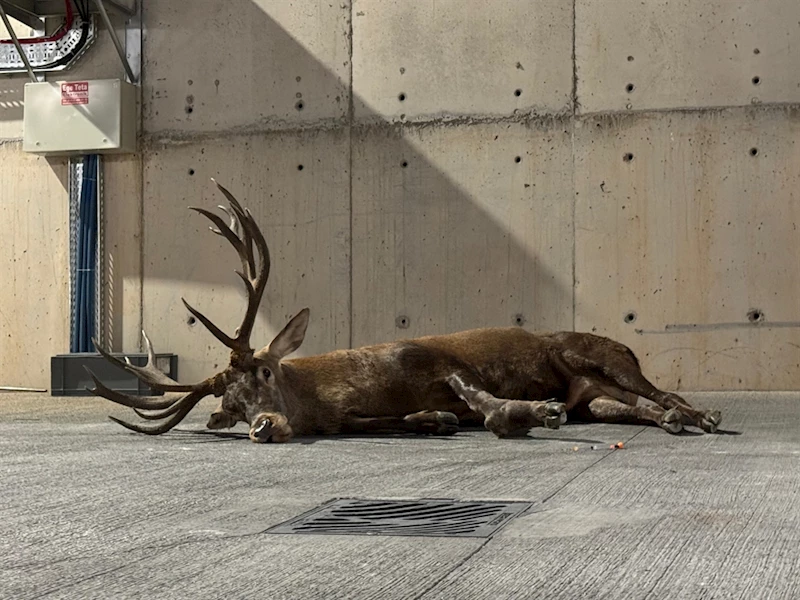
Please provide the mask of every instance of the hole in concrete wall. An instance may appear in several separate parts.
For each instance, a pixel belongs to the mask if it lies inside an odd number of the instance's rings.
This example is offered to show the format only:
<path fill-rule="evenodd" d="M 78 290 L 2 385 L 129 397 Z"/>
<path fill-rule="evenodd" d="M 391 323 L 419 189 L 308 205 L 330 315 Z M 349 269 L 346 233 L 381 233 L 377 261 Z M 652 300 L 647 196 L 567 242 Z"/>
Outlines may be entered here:
<path fill-rule="evenodd" d="M 194 326 L 196 323 L 196 318 L 193 316 L 189 316 L 187 320 L 187 324 L 190 326 Z"/>
<path fill-rule="evenodd" d="M 632 161 L 634 157 L 633 153 L 627 153 L 623 155 L 623 161 L 626 162 L 630 162 Z"/>
<path fill-rule="evenodd" d="M 513 323 L 517 326 L 522 326 L 525 324 L 526 320 L 523 314 L 516 314 L 513 318 Z"/>
<path fill-rule="evenodd" d="M 304 108 L 304 102 L 301 100 L 295 104 L 296 111 L 302 111 Z"/>
<path fill-rule="evenodd" d="M 754 48 L 753 53 L 757 55 L 760 54 L 760 49 L 758 48 Z"/>
<path fill-rule="evenodd" d="M 298 172 L 299 171 L 302 171 L 304 168 L 305 167 L 301 164 L 300 163 L 297 167 Z"/>
<path fill-rule="evenodd" d="M 521 96 L 522 92 L 522 90 L 521 89 L 517 89 L 514 91 L 514 95 L 517 97 Z"/>
<path fill-rule="evenodd" d="M 406 94 L 401 92 L 398 97 L 399 101 L 404 102 L 406 98 Z"/>
<path fill-rule="evenodd" d="M 752 81 L 753 85 L 759 85 L 761 81 L 760 77 L 758 76 L 754 76 L 751 81 Z"/>
<path fill-rule="evenodd" d="M 410 324 L 410 319 L 405 315 L 401 315 L 396 318 L 396 326 L 401 329 L 407 329 Z"/>
<path fill-rule="evenodd" d="M 408 166 L 408 162 L 404 160 L 403 162 L 402 160 L 401 166 L 402 168 L 406 168 Z"/>
<path fill-rule="evenodd" d="M 627 57 L 627 61 L 630 62 L 634 61 L 634 57 L 631 55 L 630 55 Z"/>
<path fill-rule="evenodd" d="M 521 156 L 517 156 L 514 158 L 514 162 L 516 163 L 520 163 L 521 161 Z"/>
<path fill-rule="evenodd" d="M 193 80 L 189 79 L 187 82 L 189 86 L 193 85 Z"/>
<path fill-rule="evenodd" d="M 749 152 L 750 155 L 754 157 L 758 155 L 758 150 L 756 147 L 752 147 Z"/>
<path fill-rule="evenodd" d="M 193 112 L 193 107 L 191 106 L 186 106 L 185 108 L 185 112 L 188 114 L 192 114 Z"/>
<path fill-rule="evenodd" d="M 191 167 L 188 171 L 188 173 L 191 177 L 192 176 L 195 174 L 195 170 L 192 168 Z"/>
<path fill-rule="evenodd" d="M 635 322 L 637 318 L 637 314 L 633 311 L 629 311 L 629 312 L 625 314 L 623 319 L 625 323 L 630 324 Z"/>
<path fill-rule="evenodd" d="M 625 88 L 628 93 L 631 93 L 633 90 L 634 92 L 635 87 L 632 83 L 628 83 Z"/>
<path fill-rule="evenodd" d="M 764 314 L 760 309 L 752 309 L 748 311 L 747 316 L 748 320 L 752 323 L 756 323 L 761 322 L 765 319 Z"/>

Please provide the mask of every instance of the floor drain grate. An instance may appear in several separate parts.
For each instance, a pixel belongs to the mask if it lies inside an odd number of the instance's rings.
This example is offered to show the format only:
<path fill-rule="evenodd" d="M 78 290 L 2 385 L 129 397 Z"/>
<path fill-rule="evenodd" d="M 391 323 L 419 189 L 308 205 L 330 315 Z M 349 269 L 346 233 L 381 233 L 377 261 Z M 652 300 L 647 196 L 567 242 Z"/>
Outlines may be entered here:
<path fill-rule="evenodd" d="M 530 507 L 530 503 L 521 502 L 437 500 L 433 499 L 409 500 L 336 499 L 269 529 L 266 533 L 293 534 L 381 535 L 453 537 L 488 537 L 497 531 L 509 521 Z"/>

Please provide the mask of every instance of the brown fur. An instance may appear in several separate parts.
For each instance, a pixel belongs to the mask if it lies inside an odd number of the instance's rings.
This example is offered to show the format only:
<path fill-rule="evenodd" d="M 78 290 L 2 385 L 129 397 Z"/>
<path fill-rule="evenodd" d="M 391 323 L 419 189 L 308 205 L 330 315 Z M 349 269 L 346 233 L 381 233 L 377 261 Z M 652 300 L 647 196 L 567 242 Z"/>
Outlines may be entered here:
<path fill-rule="evenodd" d="M 222 372 L 196 385 L 180 385 L 154 368 L 152 347 L 145 335 L 150 361 L 146 367 L 128 366 L 98 347 L 102 354 L 158 390 L 168 392 L 164 399 L 140 399 L 111 391 L 95 378 L 96 394 L 133 408 L 145 419 L 169 418 L 161 425 L 149 428 L 116 421 L 132 430 L 152 434 L 162 433 L 177 424 L 202 397 L 211 394 L 223 398 L 206 425 L 212 429 L 231 427 L 241 420 L 250 426 L 250 439 L 256 442 L 284 442 L 296 435 L 378 432 L 456 433 L 459 424 L 482 424 L 501 438 L 539 426 L 558 428 L 569 414 L 606 422 L 654 423 L 675 434 L 687 423 L 713 433 L 721 421 L 719 412 L 694 410 L 682 397 L 656 389 L 641 372 L 638 360 L 628 347 L 607 338 L 585 333 L 566 332 L 533 334 L 520 328 L 485 328 L 387 343 L 302 358 L 286 359 L 302 344 L 309 321 L 309 309 L 304 309 L 287 324 L 270 345 L 256 352 L 249 345 L 250 333 L 269 272 L 268 247 L 251 215 L 222 187 L 218 186 L 230 201 L 230 226 L 209 212 L 195 209 L 211 219 L 239 253 L 249 300 L 242 326 L 231 339 L 195 309 L 186 306 L 215 336 L 232 350 L 230 365 Z M 638 406 L 638 396 L 654 401 L 656 406 Z M 254 241 L 259 256 L 255 256 L 250 239 Z"/>
<path fill-rule="evenodd" d="M 442 414 L 452 414 L 462 424 L 484 424 L 501 437 L 538 426 L 558 427 L 563 421 L 562 413 L 568 410 L 596 420 L 627 422 L 653 421 L 673 433 L 683 420 L 713 432 L 720 420 L 717 414 L 694 410 L 681 397 L 657 390 L 642 375 L 636 358 L 628 348 L 605 337 L 579 333 L 534 334 L 518 328 L 488 328 L 381 344 L 302 358 L 266 361 L 276 383 L 246 392 L 240 389 L 224 397 L 221 408 L 248 422 L 248 416 L 273 421 L 286 415 L 288 428 L 273 427 L 284 439 L 294 435 L 328 434 L 375 431 L 369 419 L 381 420 L 381 431 L 408 431 L 412 428 L 401 420 L 412 414 L 431 414 L 423 429 L 427 432 L 440 431 L 429 422 L 436 423 Z M 635 402 L 640 394 L 658 403 L 656 407 L 638 407 Z M 460 386 L 470 384 L 481 397 L 476 399 Z M 296 317 L 303 329 L 309 315 L 305 310 Z M 451 419 L 439 428 L 449 433 L 455 420 Z M 267 398 L 280 397 L 280 410 Z M 267 435 L 260 441 L 275 441 Z"/>

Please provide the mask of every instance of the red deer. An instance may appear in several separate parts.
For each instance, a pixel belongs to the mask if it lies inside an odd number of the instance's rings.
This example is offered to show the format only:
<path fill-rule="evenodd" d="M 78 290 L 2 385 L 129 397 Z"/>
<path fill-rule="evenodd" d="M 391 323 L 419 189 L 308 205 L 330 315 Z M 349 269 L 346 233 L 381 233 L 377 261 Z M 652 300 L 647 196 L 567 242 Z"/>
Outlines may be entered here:
<path fill-rule="evenodd" d="M 606 337 L 577 332 L 531 333 L 520 328 L 487 328 L 399 341 L 299 358 L 285 358 L 300 347 L 310 318 L 307 307 L 294 316 L 268 346 L 256 351 L 249 341 L 270 271 L 268 244 L 253 217 L 223 186 L 216 184 L 231 208 L 221 207 L 229 221 L 203 208 L 191 208 L 213 222 L 212 231 L 226 238 L 238 253 L 242 267 L 237 273 L 246 286 L 248 305 L 241 324 L 232 338 L 184 300 L 187 310 L 232 352 L 226 369 L 197 384 L 181 384 L 155 368 L 153 347 L 143 331 L 149 361 L 143 368 L 118 360 L 96 344 L 98 351 L 108 360 L 127 370 L 163 396 L 137 397 L 110 390 L 90 372 L 96 387 L 89 392 L 134 409 L 142 419 L 164 421 L 155 425 L 136 425 L 109 417 L 132 431 L 153 435 L 167 432 L 180 422 L 201 399 L 209 395 L 222 398 L 207 424 L 208 429 L 232 428 L 239 420 L 249 424 L 249 438 L 255 442 L 285 442 L 294 436 L 376 432 L 407 432 L 445 435 L 456 433 L 460 424 L 483 425 L 499 437 L 526 433 L 533 427 L 559 428 L 569 415 L 602 422 L 656 424 L 671 433 L 679 433 L 686 424 L 714 433 L 722 420 L 719 412 L 694 409 L 680 396 L 657 389 L 642 374 L 638 360 L 629 348 Z M 651 400 L 655 405 L 638 405 L 639 396 Z"/>

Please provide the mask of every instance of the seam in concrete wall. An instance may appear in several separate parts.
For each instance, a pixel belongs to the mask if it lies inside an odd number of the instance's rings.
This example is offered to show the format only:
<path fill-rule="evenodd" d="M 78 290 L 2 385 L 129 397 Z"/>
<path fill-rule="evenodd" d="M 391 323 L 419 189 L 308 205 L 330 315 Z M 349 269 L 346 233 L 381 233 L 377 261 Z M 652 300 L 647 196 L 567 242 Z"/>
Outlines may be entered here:
<path fill-rule="evenodd" d="M 348 109 L 347 117 L 348 125 L 348 167 L 349 171 L 348 176 L 349 226 L 349 296 L 348 300 L 349 304 L 348 341 L 348 347 L 353 347 L 354 336 L 353 313 L 354 299 L 353 272 L 353 242 L 354 220 L 353 208 L 354 204 L 353 189 L 354 156 L 353 141 L 353 130 L 355 111 L 353 76 L 353 12 L 355 0 L 350 0 L 350 6 L 348 28 L 348 50 L 349 72 Z"/>
<path fill-rule="evenodd" d="M 752 105 L 737 105 L 696 108 L 692 107 L 575 113 L 575 109 L 553 113 L 520 113 L 504 116 L 443 116 L 433 119 L 383 123 L 373 122 L 357 123 L 351 115 L 342 119 L 329 119 L 305 123 L 300 125 L 281 122 L 281 126 L 269 127 L 238 127 L 223 131 L 205 132 L 189 132 L 174 130 L 161 131 L 155 134 L 144 134 L 142 138 L 142 153 L 171 147 L 236 138 L 256 137 L 271 134 L 321 133 L 346 129 L 351 134 L 361 134 L 379 130 L 389 135 L 393 133 L 399 136 L 407 132 L 419 131 L 428 128 L 457 127 L 474 125 L 509 124 L 520 124 L 532 127 L 550 127 L 557 123 L 565 124 L 600 118 L 612 119 L 616 123 L 621 123 L 630 117 L 645 117 L 663 114 L 685 114 L 762 113 L 772 111 L 800 112 L 800 103 L 763 103 Z M 3 140 L 0 144 L 21 141 L 17 140 Z M 574 106 L 579 106 L 576 98 Z"/>
<path fill-rule="evenodd" d="M 138 331 L 143 331 L 144 325 L 144 284 L 145 256 L 145 236 L 144 229 L 145 225 L 144 204 L 145 177 L 144 170 L 144 154 L 140 153 L 138 162 L 140 187 L 139 192 L 139 205 L 138 209 L 139 227 L 139 280 L 138 293 L 139 297 L 138 304 Z M 139 352 L 144 351 L 144 341 L 139 334 L 137 345 Z"/>
<path fill-rule="evenodd" d="M 226 130 L 202 131 L 162 130 L 156 133 L 145 133 L 142 138 L 143 150 L 148 150 L 167 145 L 190 145 L 199 142 L 221 140 L 234 136 L 249 136 L 254 137 L 269 133 L 310 133 L 325 132 L 348 129 L 349 125 L 348 117 L 341 118 L 329 118 L 309 121 L 304 123 L 293 123 L 280 119 L 272 119 L 259 121 L 251 126 L 234 127 Z"/>
<path fill-rule="evenodd" d="M 749 105 L 745 104 L 712 106 L 694 107 L 672 107 L 640 109 L 632 109 L 621 111 L 612 110 L 606 111 L 601 111 L 583 112 L 576 115 L 578 119 L 586 117 L 605 116 L 620 116 L 631 115 L 646 116 L 651 114 L 655 115 L 668 113 L 673 114 L 716 113 L 727 111 L 742 110 L 751 110 L 786 109 L 795 110 L 800 109 L 800 103 L 786 102 L 757 102 Z"/>
<path fill-rule="evenodd" d="M 529 113 L 512 115 L 501 117 L 457 117 L 436 119 L 424 121 L 414 121 L 383 123 L 372 122 L 364 123 L 350 122 L 347 118 L 339 120 L 335 127 L 326 121 L 326 126 L 313 127 L 308 124 L 283 128 L 236 128 L 224 131 L 204 132 L 163 131 L 156 134 L 145 134 L 142 140 L 142 151 L 146 152 L 171 147 L 192 145 L 201 142 L 211 142 L 237 138 L 259 137 L 266 134 L 287 135 L 302 133 L 322 133 L 334 131 L 347 131 L 356 135 L 377 131 L 391 135 L 400 136 L 407 132 L 419 131 L 429 128 L 456 127 L 473 125 L 518 124 L 534 127 L 548 128 L 558 123 L 565 124 L 574 119 L 573 115 L 567 112 L 538 114 Z"/>
<path fill-rule="evenodd" d="M 144 166 L 145 154 L 143 146 L 144 135 L 141 135 L 140 144 L 140 149 L 137 156 L 139 172 L 139 252 L 139 280 L 138 323 L 137 332 L 144 332 L 144 275 L 146 263 L 145 258 L 145 218 L 144 209 L 145 187 L 145 170 Z M 140 42 L 138 66 L 139 79 L 138 84 L 139 113 L 138 118 L 140 134 L 145 131 L 144 88 L 144 83 L 146 75 L 145 46 L 148 38 L 144 19 L 144 6 L 147 0 L 140 0 L 138 4 L 138 19 L 140 30 Z M 144 352 L 144 342 L 143 337 L 140 333 L 137 337 L 137 347 L 139 352 Z"/>
<path fill-rule="evenodd" d="M 577 0 L 573 0 L 572 11 L 572 64 L 573 68 L 572 95 L 572 118 L 570 124 L 571 128 L 570 133 L 572 174 L 571 178 L 572 188 L 571 217 L 573 230 L 572 237 L 572 331 L 576 329 L 576 308 L 577 300 L 576 291 L 577 275 L 575 221 L 577 206 L 577 200 L 575 174 L 576 167 L 575 124 L 578 112 L 578 77 L 577 54 Z"/>

